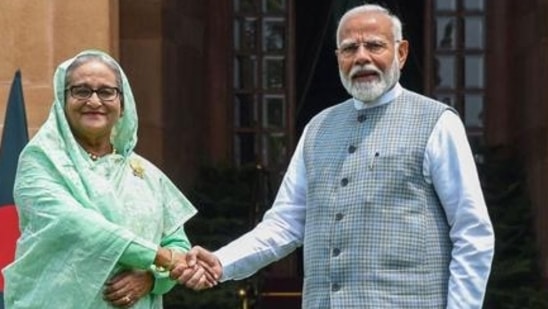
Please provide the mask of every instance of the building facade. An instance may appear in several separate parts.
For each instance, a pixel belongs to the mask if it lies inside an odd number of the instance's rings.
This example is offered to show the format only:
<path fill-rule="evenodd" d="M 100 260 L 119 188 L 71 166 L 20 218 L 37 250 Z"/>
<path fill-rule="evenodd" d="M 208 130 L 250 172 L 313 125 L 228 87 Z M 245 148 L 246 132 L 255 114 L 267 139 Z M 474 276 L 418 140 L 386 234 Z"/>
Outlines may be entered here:
<path fill-rule="evenodd" d="M 337 20 L 345 10 L 362 2 L 353 0 L 201 0 L 74 0 L 68 1 L 11 0 L 0 2 L 0 39 L 4 46 L 0 51 L 0 131 L 9 89 L 15 70 L 21 69 L 30 135 L 34 134 L 48 114 L 52 99 L 51 78 L 58 63 L 85 48 L 97 48 L 109 52 L 119 60 L 131 81 L 137 102 L 140 119 L 138 151 L 160 166 L 183 188 L 193 185 L 201 166 L 223 163 L 238 167 L 251 165 L 268 172 L 268 181 L 275 189 L 306 121 L 320 110 L 344 99 L 346 95 L 339 82 L 334 53 L 334 33 Z M 436 98 L 456 108 L 461 114 L 478 160 L 483 160 L 479 150 L 486 146 L 506 146 L 516 149 L 526 168 L 528 194 L 534 206 L 536 233 L 543 276 L 548 284 L 548 230 L 544 228 L 548 216 L 548 117 L 548 0 L 434 0 L 416 1 L 394 0 L 384 2 L 403 19 L 405 36 L 411 40 L 411 55 L 403 73 L 402 84 L 411 89 Z M 299 277 L 298 256 L 291 256 L 275 270 L 279 281 Z M 293 287 L 287 297 L 298 297 Z M 268 207 L 269 196 L 260 207 Z"/>

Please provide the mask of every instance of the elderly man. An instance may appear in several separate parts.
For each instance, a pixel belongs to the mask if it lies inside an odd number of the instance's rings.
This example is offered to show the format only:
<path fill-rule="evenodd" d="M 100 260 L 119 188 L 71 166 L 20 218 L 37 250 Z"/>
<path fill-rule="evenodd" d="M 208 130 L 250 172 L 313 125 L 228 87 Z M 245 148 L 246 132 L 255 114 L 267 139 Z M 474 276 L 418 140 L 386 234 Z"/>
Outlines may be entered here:
<path fill-rule="evenodd" d="M 348 10 L 341 19 L 336 34 L 338 47 L 336 52 L 342 84 L 353 98 L 322 111 L 308 123 L 299 142 L 273 205 L 256 228 L 212 254 L 201 247 L 192 248 L 188 256 L 191 266 L 196 260 L 223 281 L 245 278 L 264 266 L 287 255 L 299 246 L 304 245 L 304 266 L 303 307 L 312 309 L 325 308 L 481 308 L 494 252 L 494 234 L 481 189 L 472 154 L 463 125 L 455 110 L 446 105 L 405 89 L 398 83 L 400 72 L 406 61 L 409 43 L 403 39 L 401 21 L 383 7 L 367 4 Z M 203 276 L 182 265 L 172 271 L 171 276 L 192 288 L 199 289 L 207 286 Z"/>

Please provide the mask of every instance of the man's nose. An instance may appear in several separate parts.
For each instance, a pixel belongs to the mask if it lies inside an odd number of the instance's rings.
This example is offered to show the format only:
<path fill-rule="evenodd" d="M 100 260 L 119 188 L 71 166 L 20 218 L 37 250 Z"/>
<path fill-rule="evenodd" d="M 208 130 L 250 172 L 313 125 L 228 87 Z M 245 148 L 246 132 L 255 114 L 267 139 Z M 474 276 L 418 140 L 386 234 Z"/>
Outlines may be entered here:
<path fill-rule="evenodd" d="M 356 52 L 354 59 L 356 63 L 366 63 L 371 62 L 371 53 L 363 44 L 359 44 L 357 49 Z"/>

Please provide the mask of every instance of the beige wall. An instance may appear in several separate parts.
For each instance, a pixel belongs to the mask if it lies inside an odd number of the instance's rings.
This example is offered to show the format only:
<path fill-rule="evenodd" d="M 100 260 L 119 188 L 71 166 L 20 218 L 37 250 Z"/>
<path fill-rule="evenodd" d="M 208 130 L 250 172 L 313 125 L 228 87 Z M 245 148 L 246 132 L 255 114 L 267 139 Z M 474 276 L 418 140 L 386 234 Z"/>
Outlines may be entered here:
<path fill-rule="evenodd" d="M 130 82 L 137 106 L 139 118 L 139 141 L 137 145 L 137 151 L 163 169 L 167 168 L 164 163 L 165 145 L 163 137 L 165 127 L 163 121 L 164 113 L 162 107 L 164 103 L 162 70 L 164 66 L 162 52 L 163 35 L 162 30 L 162 11 L 163 7 L 162 0 L 120 0 L 119 4 L 120 10 L 120 29 L 119 38 L 120 62 Z"/>
<path fill-rule="evenodd" d="M 54 71 L 57 65 L 64 60 L 74 55 L 80 50 L 88 48 L 98 48 L 110 53 L 114 56 L 118 57 L 118 0 L 23 0 L 1 0 L 0 5 L 0 41 L 3 45 L 0 49 L 0 132 L 3 128 L 7 100 L 13 77 L 17 69 L 21 70 L 29 133 L 32 136 L 43 122 L 47 116 L 52 100 L 52 93 L 51 84 Z"/>
<path fill-rule="evenodd" d="M 0 49 L 0 134 L 3 129 L 7 100 L 14 74 L 18 68 L 22 74 L 24 95 L 30 136 L 34 135 L 48 115 L 52 100 L 52 77 L 58 64 L 84 49 L 93 48 L 104 50 L 118 59 L 129 79 L 136 99 L 139 118 L 139 140 L 137 151 L 164 170 L 170 165 L 168 172 L 178 183 L 189 171 L 178 171 L 179 167 L 198 164 L 185 164 L 191 154 L 187 151 L 184 156 L 167 148 L 165 137 L 170 128 L 164 116 L 174 110 L 166 110 L 165 77 L 166 61 L 164 55 L 165 46 L 163 13 L 165 9 L 172 10 L 170 22 L 174 25 L 191 17 L 184 17 L 204 5 L 196 1 L 135 0 L 0 0 L 0 40 L 4 46 Z M 170 132 L 180 138 L 169 147 L 176 148 L 182 144 L 181 139 L 186 136 L 195 136 L 195 131 L 183 132 Z M 175 54 L 167 66 L 176 72 L 180 71 L 179 54 Z M 182 58 L 187 69 L 200 64 L 201 60 Z M 168 89 L 181 88 L 181 83 L 176 76 Z M 184 24 L 186 31 L 196 34 L 197 27 Z M 189 95 L 183 91 L 178 98 L 187 102 L 194 102 L 183 98 Z M 176 114 L 188 109 L 182 106 L 175 109 Z M 198 42 L 192 38 L 182 38 L 194 43 Z M 194 87 L 192 91 L 197 92 L 202 89 Z M 178 36 L 170 41 L 179 42 Z M 169 32 L 177 34 L 176 29 Z"/>

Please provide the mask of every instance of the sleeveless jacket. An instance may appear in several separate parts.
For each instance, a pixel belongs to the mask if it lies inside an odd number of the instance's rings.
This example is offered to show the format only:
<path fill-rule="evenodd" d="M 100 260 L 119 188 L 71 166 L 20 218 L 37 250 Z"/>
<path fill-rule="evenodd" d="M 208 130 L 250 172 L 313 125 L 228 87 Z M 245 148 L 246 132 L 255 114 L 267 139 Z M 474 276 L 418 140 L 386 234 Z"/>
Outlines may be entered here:
<path fill-rule="evenodd" d="M 304 146 L 304 159 L 308 178 L 307 205 L 304 246 L 304 267 L 303 308 L 358 308 L 362 309 L 397 308 L 445 308 L 447 297 L 451 243 L 449 237 L 449 227 L 442 207 L 432 185 L 423 180 L 423 163 L 426 146 L 432 131 L 442 113 L 451 107 L 405 89 L 393 102 L 369 109 L 356 110 L 351 99 L 325 110 L 312 119 L 309 124 Z"/>

